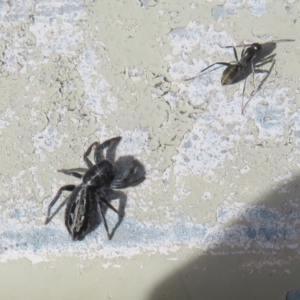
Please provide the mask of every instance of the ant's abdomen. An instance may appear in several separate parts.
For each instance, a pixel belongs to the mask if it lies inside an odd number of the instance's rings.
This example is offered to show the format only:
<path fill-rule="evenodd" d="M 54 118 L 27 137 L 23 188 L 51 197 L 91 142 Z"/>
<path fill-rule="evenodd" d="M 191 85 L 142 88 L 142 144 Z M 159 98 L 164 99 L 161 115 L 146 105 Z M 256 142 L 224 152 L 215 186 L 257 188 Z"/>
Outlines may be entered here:
<path fill-rule="evenodd" d="M 228 85 L 233 84 L 241 80 L 241 77 L 242 73 L 240 72 L 240 68 L 241 68 L 238 64 L 236 65 L 231 65 L 226 68 L 223 73 L 221 79 L 221 84 L 224 85 Z"/>

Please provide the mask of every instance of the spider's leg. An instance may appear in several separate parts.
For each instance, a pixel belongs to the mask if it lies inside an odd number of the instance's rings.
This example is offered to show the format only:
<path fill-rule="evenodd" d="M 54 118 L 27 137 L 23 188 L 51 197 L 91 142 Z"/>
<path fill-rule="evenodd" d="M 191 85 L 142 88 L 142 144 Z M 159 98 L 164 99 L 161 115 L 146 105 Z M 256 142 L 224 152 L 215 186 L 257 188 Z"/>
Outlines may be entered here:
<path fill-rule="evenodd" d="M 75 185 L 68 185 L 61 187 L 54 198 L 48 206 L 46 220 L 45 219 L 45 224 L 49 223 L 51 219 L 50 215 L 52 206 L 55 204 L 61 195 L 63 191 L 68 191 L 72 192 L 76 187 Z M 59 207 L 59 210 L 65 203 L 65 201 L 64 201 L 62 206 Z"/>
<path fill-rule="evenodd" d="M 124 220 L 121 218 L 120 217 L 118 221 L 112 230 L 110 234 L 109 239 L 112 239 L 116 231 L 122 222 Z"/>
<path fill-rule="evenodd" d="M 119 211 L 114 207 L 110 204 L 110 202 L 106 200 L 105 196 L 104 191 L 100 190 L 98 190 L 96 194 L 96 199 L 99 204 L 100 208 L 101 214 L 105 228 L 107 233 L 108 239 L 112 239 L 113 236 L 117 228 L 118 228 L 122 221 L 125 214 L 124 211 Z M 107 223 L 104 212 L 104 205 L 111 209 L 118 214 L 119 218 L 118 222 L 117 222 L 110 235 L 109 233 Z"/>
<path fill-rule="evenodd" d="M 90 155 L 91 151 L 94 146 L 98 146 L 99 144 L 99 142 L 95 142 L 91 144 L 88 148 L 84 154 L 84 161 L 88 167 L 89 168 L 91 168 L 93 165 L 89 158 L 87 157 Z"/>
<path fill-rule="evenodd" d="M 103 209 L 103 203 L 102 205 L 101 200 L 99 203 L 101 215 L 103 221 L 107 234 L 108 239 L 110 240 L 111 238 L 111 236 L 110 236 L 107 223 Z"/>
<path fill-rule="evenodd" d="M 96 199 L 99 204 L 100 208 L 100 210 L 103 222 L 107 233 L 108 239 L 110 239 L 113 237 L 109 233 L 107 222 L 105 216 L 103 204 L 104 204 L 109 208 L 111 209 L 118 214 L 119 218 L 119 222 L 124 216 L 124 213 L 119 212 L 118 210 L 109 203 L 110 202 L 106 200 L 104 196 L 98 193 L 96 195 Z"/>
<path fill-rule="evenodd" d="M 101 202 L 105 203 L 107 207 L 108 207 L 118 214 L 119 217 L 123 217 L 124 215 L 120 212 L 113 206 L 102 196 L 100 196 L 99 203 Z"/>
<path fill-rule="evenodd" d="M 56 171 L 59 172 L 63 173 L 67 175 L 73 176 L 77 178 L 82 178 L 84 174 L 80 174 L 79 172 L 84 173 L 86 173 L 88 169 L 84 168 L 76 168 L 72 169 L 61 169 Z"/>
<path fill-rule="evenodd" d="M 120 141 L 123 138 L 119 136 L 108 140 L 100 144 L 98 143 L 97 147 L 95 149 L 94 153 L 94 157 L 95 163 L 98 163 L 105 158 L 104 157 L 103 151 L 107 148 L 107 156 L 111 156 L 106 158 L 113 162 L 115 159 L 115 150 L 117 145 Z"/>

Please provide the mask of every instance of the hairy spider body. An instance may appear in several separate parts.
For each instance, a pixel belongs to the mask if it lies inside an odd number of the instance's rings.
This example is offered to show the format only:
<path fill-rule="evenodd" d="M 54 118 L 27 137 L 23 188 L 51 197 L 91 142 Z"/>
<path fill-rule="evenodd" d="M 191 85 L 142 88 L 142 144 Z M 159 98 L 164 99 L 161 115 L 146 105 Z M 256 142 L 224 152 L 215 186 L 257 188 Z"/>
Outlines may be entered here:
<path fill-rule="evenodd" d="M 95 214 L 98 210 L 98 206 L 100 206 L 100 212 L 109 240 L 113 236 L 109 234 L 107 223 L 105 216 L 105 206 L 111 209 L 118 214 L 119 218 L 123 217 L 124 213 L 119 211 L 111 205 L 106 196 L 106 191 L 112 189 L 121 189 L 142 181 L 145 177 L 141 177 L 132 180 L 131 176 L 137 171 L 137 165 L 128 170 L 120 172 L 107 160 L 103 158 L 103 149 L 115 147 L 122 137 L 117 137 L 107 141 L 102 144 L 95 142 L 88 148 L 84 155 L 84 160 L 89 169 L 78 168 L 57 170 L 60 172 L 82 179 L 82 183 L 78 186 L 72 185 L 68 185 L 61 187 L 54 198 L 49 205 L 45 224 L 49 223 L 62 206 L 66 204 L 65 217 L 65 224 L 73 240 L 81 240 L 90 232 L 95 218 Z M 62 203 L 50 218 L 50 212 L 53 205 L 57 202 L 63 191 L 72 192 Z M 94 156 L 95 164 L 92 164 L 88 157 L 93 147 L 95 147 Z"/>
<path fill-rule="evenodd" d="M 92 222 L 91 217 L 93 211 L 97 210 L 97 204 L 102 200 L 96 190 L 100 188 L 109 187 L 114 178 L 116 171 L 108 161 L 104 160 L 95 165 L 86 172 L 83 177 L 83 183 L 74 189 L 68 200 L 65 213 L 65 224 L 70 234 L 74 240 L 80 239 L 86 235 L 86 233 L 89 229 L 90 223 Z M 114 209 L 118 214 L 120 213 Z"/>

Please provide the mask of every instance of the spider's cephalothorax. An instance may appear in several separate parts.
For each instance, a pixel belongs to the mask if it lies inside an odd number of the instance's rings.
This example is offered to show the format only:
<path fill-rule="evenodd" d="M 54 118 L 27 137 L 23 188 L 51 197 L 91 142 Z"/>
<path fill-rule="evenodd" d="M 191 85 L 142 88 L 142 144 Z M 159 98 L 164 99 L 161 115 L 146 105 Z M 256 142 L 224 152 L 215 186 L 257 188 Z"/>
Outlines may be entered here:
<path fill-rule="evenodd" d="M 64 204 L 66 204 L 65 219 L 65 224 L 73 240 L 80 240 L 84 238 L 86 234 L 91 231 L 95 217 L 99 205 L 102 219 L 109 239 L 112 237 L 109 233 L 104 210 L 106 206 L 116 212 L 121 219 L 124 215 L 124 212 L 121 212 L 114 208 L 107 199 L 106 192 L 112 189 L 121 189 L 135 184 L 141 182 L 144 178 L 144 173 L 139 172 L 137 162 L 134 167 L 127 168 L 125 172 L 118 172 L 118 169 L 113 166 L 111 162 L 103 158 L 103 150 L 108 147 L 107 156 L 110 150 L 113 152 L 122 137 L 117 137 L 102 143 L 94 142 L 87 150 L 84 155 L 84 160 L 88 168 L 63 169 L 58 171 L 65 174 L 74 176 L 83 180 L 79 186 L 71 185 L 62 186 L 56 195 L 49 205 L 45 224 L 48 223 Z M 70 191 L 71 193 L 50 217 L 50 212 L 52 207 L 59 198 L 63 191 Z M 94 156 L 95 164 L 92 164 L 88 157 L 94 146 L 95 148 Z"/>

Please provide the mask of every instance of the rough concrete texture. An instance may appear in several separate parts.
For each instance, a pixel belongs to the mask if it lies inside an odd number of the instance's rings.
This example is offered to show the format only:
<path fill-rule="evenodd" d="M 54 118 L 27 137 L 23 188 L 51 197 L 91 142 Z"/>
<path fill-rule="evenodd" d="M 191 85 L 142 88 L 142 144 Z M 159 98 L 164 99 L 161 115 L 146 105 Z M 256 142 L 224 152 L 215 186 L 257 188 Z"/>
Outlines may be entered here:
<path fill-rule="evenodd" d="M 0 137 L 1 141 L 0 240 L 0 289 L 2 299 L 257 299 L 293 299 L 300 287 L 300 192 L 299 183 L 300 123 L 299 72 L 300 68 L 299 19 L 299 0 L 273 1 L 190 1 L 104 0 L 100 1 L 66 0 L 56 1 L 34 0 L 9 0 L 0 2 L 0 53 L 1 68 Z M 83 153 L 92 142 L 105 140 L 118 135 L 123 137 L 117 149 L 118 157 L 132 155 L 144 164 L 147 174 L 146 180 L 137 186 L 122 191 L 127 196 L 126 216 L 111 241 L 107 240 L 103 224 L 82 241 L 73 243 L 64 225 L 64 208 L 48 225 L 44 225 L 46 207 L 62 185 L 81 182 L 55 171 L 63 168 L 84 167 Z M 220 82 L 224 67 L 189 80 L 210 64 L 217 61 L 234 61 L 233 51 L 222 46 L 256 42 L 263 43 L 280 39 L 297 39 L 293 42 L 278 43 L 272 54 L 276 65 L 266 64 L 261 68 L 272 71 L 259 91 L 247 105 L 245 113 L 241 114 L 243 82 L 223 87 Z M 245 103 L 254 89 L 252 76 L 248 77 L 245 93 Z M 107 217 L 110 229 L 117 221 L 116 215 L 108 210 Z M 266 73 L 255 74 L 254 83 L 258 87 Z"/>

